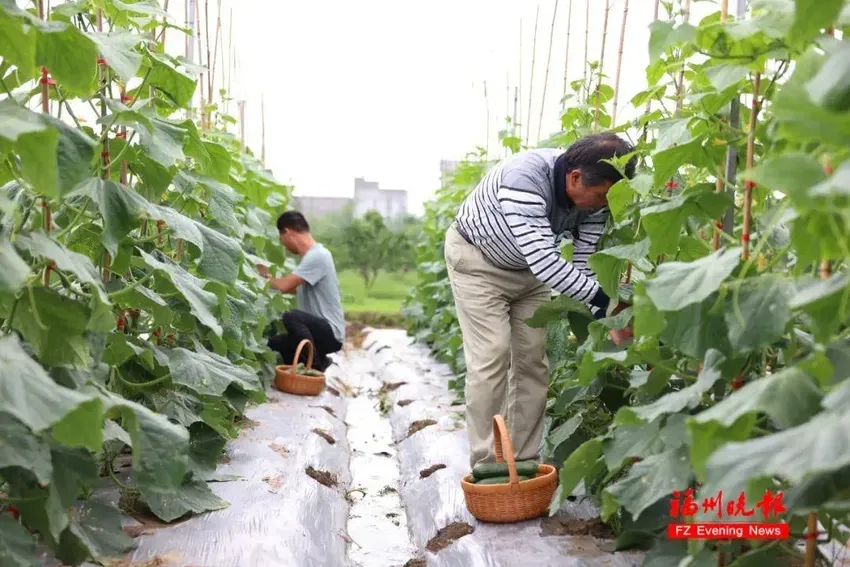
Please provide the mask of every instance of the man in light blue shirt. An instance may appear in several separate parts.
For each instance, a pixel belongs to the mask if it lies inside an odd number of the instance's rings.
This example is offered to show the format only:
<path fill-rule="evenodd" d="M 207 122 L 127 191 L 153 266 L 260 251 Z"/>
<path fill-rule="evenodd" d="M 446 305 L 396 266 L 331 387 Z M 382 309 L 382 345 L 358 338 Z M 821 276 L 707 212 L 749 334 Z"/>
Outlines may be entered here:
<path fill-rule="evenodd" d="M 310 232 L 309 224 L 301 213 L 296 211 L 287 211 L 278 218 L 277 225 L 281 242 L 290 253 L 300 256 L 300 263 L 292 273 L 281 278 L 272 278 L 266 266 L 258 265 L 257 269 L 262 276 L 270 280 L 270 287 L 286 294 L 296 294 L 297 309 L 284 313 L 282 318 L 286 333 L 269 338 L 269 347 L 279 353 L 287 364 L 291 363 L 298 345 L 304 339 L 310 340 L 315 348 L 314 368 L 323 372 L 331 363 L 328 355 L 341 349 L 345 339 L 345 324 L 338 279 L 332 255 L 322 244 L 315 241 Z M 307 353 L 303 351 L 299 362 L 306 362 Z"/>

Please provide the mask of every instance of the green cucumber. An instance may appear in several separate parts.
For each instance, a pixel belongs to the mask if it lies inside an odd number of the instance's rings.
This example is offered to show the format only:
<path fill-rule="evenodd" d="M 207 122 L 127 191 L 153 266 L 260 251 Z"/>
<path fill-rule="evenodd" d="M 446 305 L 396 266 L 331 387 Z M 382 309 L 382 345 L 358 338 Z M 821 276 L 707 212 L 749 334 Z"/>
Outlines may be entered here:
<path fill-rule="evenodd" d="M 510 476 L 501 476 L 499 477 L 490 477 L 479 480 L 474 484 L 481 485 L 506 484 L 510 482 Z M 521 481 L 530 480 L 530 477 L 524 476 L 520 476 L 517 478 Z"/>
<path fill-rule="evenodd" d="M 479 480 L 487 478 L 507 476 L 509 473 L 507 463 L 485 463 L 477 465 L 473 470 L 472 473 L 474 479 Z M 536 476 L 538 469 L 538 463 L 533 461 L 524 461 L 516 463 L 517 474 L 521 476 L 531 477 Z"/>

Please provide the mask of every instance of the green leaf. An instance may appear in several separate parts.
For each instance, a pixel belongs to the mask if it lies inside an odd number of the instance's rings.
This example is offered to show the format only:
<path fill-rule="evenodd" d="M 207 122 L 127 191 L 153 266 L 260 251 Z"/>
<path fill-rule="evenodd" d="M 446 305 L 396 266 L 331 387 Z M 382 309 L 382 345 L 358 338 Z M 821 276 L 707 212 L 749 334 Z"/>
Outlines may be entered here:
<path fill-rule="evenodd" d="M 92 178 L 77 190 L 81 193 L 88 195 L 97 205 L 104 224 L 102 238 L 104 246 L 114 257 L 117 253 L 119 245 L 135 226 L 142 213 L 150 206 L 148 202 L 129 187 L 123 187 L 112 181 Z"/>
<path fill-rule="evenodd" d="M 148 157 L 155 162 L 166 168 L 171 167 L 185 159 L 183 148 L 187 132 L 178 125 L 166 120 L 157 117 L 150 112 L 144 115 L 146 120 L 137 121 L 132 125 L 140 134 L 140 143 L 145 150 Z"/>
<path fill-rule="evenodd" d="M 197 268 L 201 274 L 212 280 L 228 284 L 235 282 L 239 274 L 239 269 L 243 261 L 243 255 L 242 246 L 234 239 L 220 233 L 198 222 L 197 227 L 203 237 L 203 253 Z"/>
<path fill-rule="evenodd" d="M 24 337 L 34 348 L 41 363 L 53 366 L 63 365 L 81 367 L 89 367 L 90 349 L 83 336 L 90 318 L 90 311 L 87 306 L 76 300 L 60 294 L 51 288 L 38 286 L 30 289 L 32 300 L 26 296 L 21 300 L 16 312 L 15 325 L 21 332 Z"/>
<path fill-rule="evenodd" d="M 0 239 L 0 294 L 15 294 L 21 289 L 30 273 L 30 266 L 20 257 L 15 249 L 9 241 L 5 239 Z"/>
<path fill-rule="evenodd" d="M 630 262 L 638 268 L 647 271 L 652 270 L 652 265 L 646 258 L 650 248 L 650 242 L 648 238 L 636 243 L 616 246 L 601 250 L 591 255 L 588 262 L 590 267 L 596 275 L 602 289 L 610 298 L 617 298 L 619 294 L 619 286 L 621 277 L 627 263 Z"/>
<path fill-rule="evenodd" d="M 715 494 L 722 489 L 724 493 L 737 494 L 747 489 L 749 481 L 764 477 L 777 476 L 792 484 L 798 483 L 810 475 L 834 472 L 850 464 L 850 451 L 845 450 L 850 444 L 850 412 L 823 412 L 802 425 L 769 435 L 742 442 L 728 444 L 711 456 L 707 463 L 704 493 Z"/>
<path fill-rule="evenodd" d="M 650 238 L 651 242 L 650 255 L 654 256 L 660 254 L 676 254 L 683 225 L 692 215 L 706 220 L 716 218 L 727 208 L 730 202 L 727 195 L 710 191 L 691 193 L 679 195 L 660 203 L 644 207 L 640 210 L 641 222 Z"/>
<path fill-rule="evenodd" d="M 811 318 L 815 337 L 819 340 L 823 341 L 836 332 L 847 318 L 847 297 L 850 278 L 846 272 L 831 275 L 827 280 L 817 279 L 811 279 L 798 285 L 796 295 L 790 300 L 790 307 L 795 310 L 804 310 Z"/>
<path fill-rule="evenodd" d="M 53 428 L 51 433 L 54 439 L 69 447 L 85 447 L 93 451 L 99 450 L 103 443 L 103 410 L 102 401 L 95 398 L 84 403 L 68 413 Z"/>
<path fill-rule="evenodd" d="M 94 41 L 75 26 L 53 21 L 38 24 L 36 47 L 36 65 L 45 66 L 58 83 L 71 94 L 81 97 L 89 97 L 96 89 L 98 48 Z"/>
<path fill-rule="evenodd" d="M 60 270 L 74 274 L 82 283 L 89 284 L 100 296 L 104 302 L 109 302 L 107 295 L 97 270 L 89 258 L 82 254 L 69 250 L 46 235 L 43 231 L 39 230 L 26 235 L 19 236 L 17 242 L 31 254 L 52 260 L 56 263 L 56 267 Z"/>
<path fill-rule="evenodd" d="M 741 416 L 752 412 L 763 413 L 770 417 L 774 424 L 782 430 L 802 424 L 820 411 L 821 403 L 821 394 L 812 378 L 800 369 L 793 367 L 788 367 L 775 374 L 750 382 L 717 404 L 691 418 L 691 423 L 703 423 L 715 421 L 727 426 L 731 425 Z"/>
<path fill-rule="evenodd" d="M 163 263 L 139 248 L 139 253 L 146 264 L 152 268 L 160 271 L 167 275 L 169 279 L 190 305 L 191 313 L 204 325 L 214 332 L 216 336 L 221 337 L 223 331 L 212 311 L 218 304 L 217 296 L 203 289 L 204 281 L 197 278 L 166 258 Z"/>
<path fill-rule="evenodd" d="M 121 559 L 126 552 L 135 546 L 134 541 L 121 528 L 121 515 L 116 508 L 99 502 L 90 500 L 85 502 L 79 510 L 78 514 L 74 514 L 67 530 L 63 533 L 61 542 L 57 550 L 57 557 L 66 562 L 74 563 L 85 560 L 90 556 L 100 561 Z"/>
<path fill-rule="evenodd" d="M 176 384 L 180 384 L 200 394 L 221 396 L 231 384 L 235 384 L 245 392 L 249 392 L 262 390 L 262 386 L 256 373 L 252 370 L 244 367 L 234 365 L 231 361 L 206 350 L 200 345 L 196 345 L 196 352 L 181 348 L 177 348 L 171 351 L 168 364 L 172 379 Z"/>
<path fill-rule="evenodd" d="M 804 41 L 812 38 L 819 34 L 821 29 L 828 27 L 833 24 L 840 12 L 843 4 L 843 0 L 795 0 L 795 16 L 793 25 L 789 33 L 794 41 Z"/>
<path fill-rule="evenodd" d="M 727 443 L 735 441 L 742 441 L 748 439 L 756 422 L 756 416 L 752 414 L 743 414 L 730 425 L 724 425 L 715 421 L 709 421 L 705 423 L 698 423 L 688 422 L 687 433 L 690 438 L 690 456 L 691 464 L 698 478 L 705 478 L 706 462 L 713 453 Z"/>
<path fill-rule="evenodd" d="M 98 46 L 103 57 L 107 63 L 120 77 L 126 83 L 135 77 L 141 67 L 142 57 L 134 48 L 143 40 L 139 34 L 118 31 L 110 33 L 93 33 L 89 36 Z"/>
<path fill-rule="evenodd" d="M 624 408 L 620 411 L 634 414 L 645 422 L 653 422 L 662 415 L 678 413 L 686 409 L 693 409 L 699 405 L 702 395 L 711 389 L 717 380 L 721 379 L 721 366 L 726 359 L 716 351 L 712 350 L 707 353 L 702 370 L 695 383 L 679 390 L 668 393 L 657 400 L 647 405 Z"/>
<path fill-rule="evenodd" d="M 790 152 L 776 156 L 768 157 L 756 166 L 743 172 L 742 177 L 747 180 L 752 181 L 773 191 L 778 191 L 787 195 L 799 206 L 807 206 L 811 201 L 808 195 L 809 189 L 826 179 L 823 169 L 816 159 L 809 155 L 797 152 Z"/>
<path fill-rule="evenodd" d="M 713 294 L 699 304 L 690 305 L 678 311 L 664 313 L 665 327 L 659 332 L 659 339 L 668 347 L 678 349 L 683 353 L 694 358 L 700 359 L 704 358 L 708 350 L 714 349 L 722 353 L 730 354 L 732 350 L 728 337 L 729 332 L 724 319 L 722 303 L 718 305 L 717 294 Z"/>
<path fill-rule="evenodd" d="M 791 281 L 780 275 L 766 275 L 730 283 L 725 303 L 725 317 L 729 332 L 729 340 L 732 348 L 737 352 L 748 352 L 769 344 L 780 338 L 791 315 L 789 303 L 795 291 Z"/>
<path fill-rule="evenodd" d="M 602 442 L 597 438 L 593 438 L 583 444 L 570 454 L 560 471 L 558 493 L 550 505 L 550 515 L 556 513 L 578 485 L 596 463 L 602 454 Z"/>
<path fill-rule="evenodd" d="M 669 47 L 680 44 L 692 42 L 696 36 L 696 28 L 690 24 L 684 23 L 675 28 L 669 21 L 657 20 L 650 24 L 650 32 L 649 51 L 650 63 L 654 62 L 664 54 Z"/>
<path fill-rule="evenodd" d="M 669 498 L 673 491 L 686 489 L 691 482 L 692 474 L 688 454 L 686 448 L 678 448 L 647 457 L 633 466 L 626 477 L 604 489 L 621 505 L 632 514 L 633 519 L 637 520 L 642 512 L 663 498 Z"/>
<path fill-rule="evenodd" d="M 48 127 L 42 119 L 40 114 L 31 111 L 14 103 L 12 100 L 8 98 L 0 101 L 0 138 L 6 139 L 10 142 L 15 142 L 22 136 L 33 133 L 41 132 L 45 131 Z"/>
<path fill-rule="evenodd" d="M 7 6 L 0 2 L 0 51 L 3 55 L 4 60 L 14 64 L 25 77 L 33 74 L 35 70 L 36 46 L 36 32 L 34 27 L 25 23 L 15 15 L 21 12 L 13 2 Z M 0 119 L 0 124 L 4 120 Z"/>
<path fill-rule="evenodd" d="M 169 56 L 147 51 L 146 57 L 151 69 L 148 82 L 159 91 L 169 98 L 174 105 L 182 108 L 190 102 L 196 90 L 196 80 L 184 70 L 179 68 Z"/>
<path fill-rule="evenodd" d="M 7 467 L 20 467 L 31 471 L 39 482 L 46 484 L 50 482 L 53 471 L 49 447 L 44 441 L 36 437 L 27 426 L 8 413 L 0 412 L 0 470 Z"/>
<path fill-rule="evenodd" d="M 0 338 L 0 365 L 4 370 L 4 376 L 0 383 L 0 410 L 14 417 L 33 431 L 39 433 L 54 425 L 70 412 L 91 399 L 91 397 L 58 385 L 51 379 L 40 365 L 26 354 L 16 335 Z"/>
<path fill-rule="evenodd" d="M 546 440 L 547 444 L 550 448 L 550 451 L 554 454 L 559 446 L 568 440 L 576 431 L 582 423 L 583 420 L 581 414 L 576 414 L 568 420 L 560 425 L 550 433 Z"/>
<path fill-rule="evenodd" d="M 594 318 L 588 307 L 584 304 L 566 295 L 559 295 L 558 297 L 538 308 L 532 317 L 524 321 L 529 327 L 537 328 L 545 328 L 552 321 L 559 320 L 569 313 L 575 313 L 583 315 L 590 319 Z"/>
<path fill-rule="evenodd" d="M 9 515 L 3 514 L 0 518 L 0 563 L 13 567 L 29 567 L 40 564 L 40 560 L 35 551 L 35 539 L 21 524 Z M 1 18 L 0 20 L 0 38 L 4 32 Z"/>
<path fill-rule="evenodd" d="M 740 247 L 722 248 L 707 257 L 689 263 L 677 262 L 665 263 L 657 267 L 656 276 L 646 281 L 646 293 L 660 311 L 678 311 L 689 305 L 701 302 L 717 291 L 726 279 L 738 265 L 740 257 Z"/>
<path fill-rule="evenodd" d="M 621 222 L 626 219 L 624 216 L 628 208 L 634 201 L 635 191 L 631 186 L 629 179 L 625 177 L 614 184 L 607 193 L 607 202 L 613 218 L 616 222 Z"/>
<path fill-rule="evenodd" d="M 230 504 L 214 494 L 204 482 L 196 480 L 191 480 L 176 488 L 168 488 L 160 486 L 152 486 L 143 492 L 147 503 L 153 512 L 161 519 L 166 522 L 170 522 L 181 517 L 190 512 L 198 513 L 223 509 Z"/>
<path fill-rule="evenodd" d="M 714 88 L 718 91 L 723 91 L 745 80 L 750 70 L 746 66 L 731 64 L 721 64 L 706 68 L 705 73 Z"/>
<path fill-rule="evenodd" d="M 665 446 L 660 436 L 661 430 L 658 422 L 632 426 L 621 426 L 615 428 L 611 439 L 606 439 L 603 443 L 606 465 L 609 470 L 614 470 L 621 466 L 625 459 L 632 457 L 642 457 L 663 451 Z"/>

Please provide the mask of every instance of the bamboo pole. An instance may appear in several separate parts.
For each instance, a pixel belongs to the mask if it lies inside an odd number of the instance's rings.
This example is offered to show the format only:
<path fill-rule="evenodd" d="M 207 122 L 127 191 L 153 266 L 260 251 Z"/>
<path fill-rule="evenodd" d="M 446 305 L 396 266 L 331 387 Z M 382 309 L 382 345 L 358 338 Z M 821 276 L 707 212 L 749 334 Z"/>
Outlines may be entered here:
<path fill-rule="evenodd" d="M 241 151 L 244 152 L 245 148 L 245 102 L 245 100 L 238 101 L 240 131 L 240 135 Z"/>
<path fill-rule="evenodd" d="M 48 69 L 41 67 L 42 75 L 40 79 L 41 89 L 41 107 L 42 113 L 50 115 L 50 109 L 49 88 L 51 80 Z M 49 202 L 46 197 L 42 197 L 42 211 L 43 229 L 48 235 L 52 228 L 52 215 Z M 46 20 L 49 13 L 49 7 L 47 13 L 45 10 L 43 0 L 37 0 L 36 3 L 39 19 Z M 50 280 L 50 276 L 53 266 L 53 262 L 43 269 L 42 280 L 44 286 L 49 286 Z"/>
<path fill-rule="evenodd" d="M 683 104 L 684 92 L 684 82 L 685 64 L 683 60 L 682 66 L 678 74 L 677 84 L 676 109 L 677 115 L 680 111 Z M 688 24 L 690 16 L 691 0 L 685 0 L 683 22 Z M 739 1 L 739 5 L 747 3 Z"/>
<path fill-rule="evenodd" d="M 195 7 L 195 22 L 196 20 L 195 37 L 197 38 L 198 62 L 201 66 L 204 66 L 203 53 L 203 43 L 200 32 L 201 31 L 200 8 L 200 0 L 193 0 Z M 202 131 L 205 127 L 205 103 L 206 99 L 205 94 L 205 73 L 201 72 L 198 79 L 199 91 L 200 119 Z"/>
<path fill-rule="evenodd" d="M 515 137 L 517 134 L 518 105 L 519 101 L 519 88 L 514 86 L 514 95 L 513 114 L 512 133 Z"/>
<path fill-rule="evenodd" d="M 212 104 L 213 96 L 213 88 L 212 81 L 213 71 L 211 67 L 211 60 L 209 22 L 209 0 L 205 0 L 204 15 L 205 38 L 206 52 L 206 66 L 209 72 L 207 74 L 207 99 L 203 109 L 203 116 L 202 129 L 205 131 L 209 129 L 209 122 L 210 118 L 208 114 L 208 106 Z"/>
<path fill-rule="evenodd" d="M 601 103 L 601 97 L 600 92 L 602 83 L 602 79 L 604 64 L 604 59 L 610 8 L 610 0 L 606 0 L 605 7 L 603 29 L 600 59 L 598 69 L 598 78 L 596 92 L 595 96 L 596 100 L 595 105 L 594 132 L 598 134 L 599 128 L 599 119 Z"/>
<path fill-rule="evenodd" d="M 523 60 L 522 41 L 523 22 L 521 17 L 520 19 L 519 40 L 519 55 L 518 95 L 520 102 L 521 103 L 522 97 L 522 90 L 521 88 L 523 80 L 522 65 Z M 521 104 L 520 104 L 519 114 L 515 116 L 515 124 L 523 120 L 521 112 Z M 521 127 L 518 135 L 521 139 Z"/>
<path fill-rule="evenodd" d="M 566 39 L 565 60 L 563 82 L 563 87 L 562 98 L 566 96 L 568 83 L 568 74 L 569 52 L 571 29 L 571 16 L 573 0 L 569 0 L 568 7 L 567 26 Z"/>
<path fill-rule="evenodd" d="M 167 16 L 163 16 L 162 25 L 163 23 L 163 28 L 161 36 L 161 42 L 164 52 L 164 45 L 165 47 L 167 28 L 168 30 L 167 21 Z M 169 3 L 169 0 L 164 0 L 163 6 L 163 10 L 167 12 Z"/>
<path fill-rule="evenodd" d="M 543 88 L 539 118 L 537 136 L 538 141 L 540 140 L 545 104 L 548 81 L 551 59 L 552 49 L 558 4 L 558 0 L 555 1 L 550 32 L 549 45 L 547 55 L 547 61 L 545 70 Z"/>
<path fill-rule="evenodd" d="M 753 82 L 753 96 L 749 121 L 749 128 L 747 141 L 746 168 L 749 169 L 753 167 L 754 155 L 755 133 L 759 108 L 759 103 L 758 99 L 760 88 L 761 73 L 755 72 Z M 746 261 L 749 257 L 749 245 L 751 232 L 752 216 L 751 212 L 752 204 L 752 191 L 755 183 L 748 180 L 745 182 L 744 199 L 742 242 L 742 258 Z"/>
<path fill-rule="evenodd" d="M 265 167 L 266 160 L 265 141 L 265 121 L 264 100 L 264 96 L 265 95 L 261 94 L 261 164 Z"/>
<path fill-rule="evenodd" d="M 224 104 L 225 114 L 229 114 L 229 104 L 232 97 L 231 81 L 235 69 L 234 64 L 234 55 L 232 37 L 233 39 L 233 10 L 231 6 L 228 27 L 228 70 L 226 86 L 227 96 Z"/>
<path fill-rule="evenodd" d="M 585 92 L 585 97 L 584 102 L 586 105 L 589 95 L 589 90 L 587 82 L 588 62 L 589 33 L 590 13 L 590 7 L 591 3 L 590 0 L 586 0 L 585 15 L 586 15 L 585 22 L 585 36 L 582 79 Z"/>
<path fill-rule="evenodd" d="M 823 260 L 819 266 L 819 274 L 822 279 L 826 279 L 830 277 L 832 271 L 831 268 L 831 262 L 828 260 Z M 823 165 L 824 172 L 828 175 L 833 175 L 833 169 L 831 164 L 830 155 L 825 155 Z M 810 532 L 811 532 L 815 529 L 817 520 L 815 514 L 810 514 L 809 518 Z M 826 33 L 831 36 L 834 36 L 834 27 L 831 26 L 826 29 Z M 811 565 L 808 560 L 809 551 L 808 546 L 809 542 L 813 542 L 813 540 L 809 540 L 807 543 L 807 567 L 813 565 L 813 559 Z M 811 527 L 813 521 L 815 525 L 815 528 Z"/>
<path fill-rule="evenodd" d="M 487 89 L 486 79 L 483 83 L 484 94 L 485 108 L 486 112 L 485 135 L 486 139 L 485 152 L 485 157 L 489 159 L 490 132 L 490 108 Z"/>
<path fill-rule="evenodd" d="M 611 124 L 612 128 L 616 125 L 618 102 L 621 68 L 624 47 L 628 10 L 628 0 L 624 0 L 623 17 L 620 33 L 617 63 L 615 74 L 615 79 L 613 101 L 613 108 L 611 120 Z"/>
<path fill-rule="evenodd" d="M 217 0 L 217 18 L 215 34 L 215 41 L 213 53 L 212 65 L 210 71 L 210 83 L 212 87 L 208 94 L 209 98 L 209 104 L 212 105 L 214 101 L 215 85 L 215 74 L 217 65 L 219 46 L 219 41 L 221 33 L 221 0 Z M 212 127 L 209 124 L 208 127 Z"/>
<path fill-rule="evenodd" d="M 106 104 L 108 80 L 108 71 L 107 64 L 101 52 L 98 58 L 98 78 L 101 96 L 100 113 L 100 118 L 103 119 L 107 116 L 107 108 Z M 104 120 L 102 127 L 101 136 L 103 140 L 101 154 L 102 165 L 103 169 L 102 176 L 102 180 L 110 180 L 110 174 L 111 165 L 110 156 L 110 143 L 108 135 L 108 126 Z M 110 269 L 111 259 L 108 251 L 104 251 L 102 271 L 102 282 L 107 283 L 110 278 Z M 98 8 L 96 14 L 96 26 L 99 33 L 103 33 L 103 10 Z"/>
<path fill-rule="evenodd" d="M 530 130 L 533 95 L 533 90 L 534 70 L 536 58 L 536 43 L 538 27 L 540 5 L 538 3 L 536 10 L 535 22 L 532 46 L 532 56 L 529 83 L 528 108 L 526 129 L 525 144 L 528 145 L 528 139 L 530 135 Z"/>
<path fill-rule="evenodd" d="M 716 221 L 713 229 L 712 242 L 713 251 L 719 249 L 720 245 L 720 231 L 722 227 L 722 221 Z M 728 0 L 721 0 L 721 25 L 725 24 L 728 20 Z M 718 174 L 715 184 L 715 193 L 722 193 L 725 187 L 722 175 Z"/>

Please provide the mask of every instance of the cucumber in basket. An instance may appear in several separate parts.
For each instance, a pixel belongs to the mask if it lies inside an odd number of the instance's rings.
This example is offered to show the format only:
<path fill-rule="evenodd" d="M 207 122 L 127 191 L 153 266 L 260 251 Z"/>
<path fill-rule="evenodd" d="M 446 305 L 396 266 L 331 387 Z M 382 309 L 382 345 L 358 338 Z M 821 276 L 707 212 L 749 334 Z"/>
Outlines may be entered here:
<path fill-rule="evenodd" d="M 509 476 L 508 465 L 505 463 L 484 463 L 476 466 L 472 471 L 473 478 L 477 481 L 488 478 Z M 518 476 L 531 477 L 536 476 L 538 469 L 538 463 L 533 461 L 516 462 L 516 468 Z"/>
<path fill-rule="evenodd" d="M 510 476 L 502 476 L 498 477 L 490 477 L 482 479 L 473 484 L 480 485 L 487 485 L 502 484 L 506 484 L 510 482 Z M 518 481 L 523 481 L 530 480 L 531 477 L 525 476 L 518 476 Z"/>
<path fill-rule="evenodd" d="M 321 372 L 311 369 L 307 369 L 303 363 L 299 363 L 295 368 L 296 373 L 304 376 L 319 377 L 324 376 Z"/>

